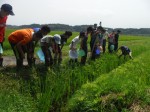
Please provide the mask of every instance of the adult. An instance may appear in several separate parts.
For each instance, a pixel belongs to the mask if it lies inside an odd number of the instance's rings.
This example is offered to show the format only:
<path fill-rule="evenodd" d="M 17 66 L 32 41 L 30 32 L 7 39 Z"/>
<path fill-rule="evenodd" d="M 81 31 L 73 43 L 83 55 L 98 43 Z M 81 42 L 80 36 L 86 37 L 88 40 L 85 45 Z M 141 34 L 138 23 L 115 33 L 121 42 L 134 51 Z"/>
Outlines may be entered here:
<path fill-rule="evenodd" d="M 17 68 L 19 68 L 23 66 L 23 60 L 25 57 L 25 53 L 27 53 L 27 55 L 28 65 L 32 66 L 32 62 L 35 62 L 33 61 L 34 57 L 34 49 L 36 44 L 43 36 L 47 35 L 50 31 L 50 30 L 49 26 L 45 25 L 43 26 L 42 26 L 40 30 L 36 32 L 34 32 L 34 29 L 30 28 L 17 30 L 13 32 L 9 35 L 8 40 L 12 48 L 15 55 L 16 59 Z"/>
<path fill-rule="evenodd" d="M 78 60 L 77 46 L 78 44 L 82 42 L 84 37 L 85 37 L 85 32 L 80 32 L 79 35 L 72 39 L 70 46 L 69 44 L 70 49 L 69 52 L 70 58 L 69 62 L 72 63 L 73 62 L 77 62 Z M 81 50 L 81 45 L 80 48 Z"/>
<path fill-rule="evenodd" d="M 107 30 L 108 29 L 103 29 L 102 31 L 103 39 L 102 50 L 103 48 L 103 53 L 105 53 L 106 49 L 106 41 L 108 38 L 109 34 Z"/>
<path fill-rule="evenodd" d="M 53 59 L 52 52 L 57 53 L 58 52 L 58 48 L 54 47 L 57 46 L 61 43 L 61 39 L 60 35 L 56 34 L 54 36 L 50 35 L 47 35 L 43 37 L 40 41 L 40 45 L 42 50 L 44 54 L 45 62 L 45 66 L 48 67 L 52 65 L 53 63 Z"/>
<path fill-rule="evenodd" d="M 114 51 L 117 51 L 118 47 L 118 45 L 119 35 L 121 31 L 119 30 L 117 30 L 116 34 L 115 32 L 114 41 Z"/>
<path fill-rule="evenodd" d="M 119 55 L 119 58 L 123 56 L 124 56 L 124 60 L 127 55 L 132 59 L 133 59 L 131 50 L 126 46 L 120 46 L 118 50 L 116 51 L 121 50 L 122 53 Z"/>
<path fill-rule="evenodd" d="M 81 57 L 81 65 L 85 65 L 87 57 L 88 51 L 87 41 L 88 39 L 88 35 L 92 35 L 93 31 L 93 29 L 90 25 L 86 30 L 85 35 L 82 39 L 80 45 L 80 49 L 82 49 L 85 53 L 85 55 Z"/>
<path fill-rule="evenodd" d="M 100 32 L 102 29 L 102 28 L 103 27 L 99 26 L 96 31 L 92 31 L 91 34 L 90 46 L 91 48 L 91 60 L 95 60 L 98 55 L 96 54 L 96 50 L 100 48 L 102 42 L 102 38 Z"/>
<path fill-rule="evenodd" d="M 0 13 L 0 66 L 3 66 L 3 56 L 2 58 L 3 50 L 3 43 L 5 39 L 4 36 L 5 38 L 5 29 L 8 16 L 9 15 L 14 15 L 13 9 L 11 5 L 9 4 L 4 4 L 1 6 Z"/>
<path fill-rule="evenodd" d="M 72 32 L 70 31 L 64 31 L 66 32 L 60 35 L 61 39 L 61 44 L 55 47 L 58 47 L 58 51 L 59 52 L 55 53 L 54 59 L 54 63 L 57 64 L 58 63 L 59 65 L 62 61 L 62 50 L 63 46 L 67 43 L 67 39 L 71 37 L 72 36 Z"/>

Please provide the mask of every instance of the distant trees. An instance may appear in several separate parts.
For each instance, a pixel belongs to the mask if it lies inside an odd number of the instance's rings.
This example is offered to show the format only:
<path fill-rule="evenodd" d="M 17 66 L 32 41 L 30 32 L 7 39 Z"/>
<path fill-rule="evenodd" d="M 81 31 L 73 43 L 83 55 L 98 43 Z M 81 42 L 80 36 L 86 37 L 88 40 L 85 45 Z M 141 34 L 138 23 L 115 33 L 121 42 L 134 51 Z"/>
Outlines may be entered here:
<path fill-rule="evenodd" d="M 67 30 L 79 32 L 82 31 L 86 31 L 86 28 L 89 26 L 94 26 L 92 25 L 78 25 L 72 26 L 64 24 L 48 24 L 51 28 L 51 30 L 56 31 L 65 31 Z M 125 28 L 127 29 L 119 28 L 111 29 L 113 28 L 107 28 L 109 33 L 110 32 L 113 30 L 117 31 L 118 29 L 122 31 L 121 32 L 122 34 L 135 35 L 150 35 L 150 28 L 142 28 L 138 29 L 134 28 Z M 7 28 L 15 29 L 30 28 L 41 27 L 42 24 L 32 24 L 28 25 L 22 25 L 18 26 L 14 25 L 7 25 Z"/>

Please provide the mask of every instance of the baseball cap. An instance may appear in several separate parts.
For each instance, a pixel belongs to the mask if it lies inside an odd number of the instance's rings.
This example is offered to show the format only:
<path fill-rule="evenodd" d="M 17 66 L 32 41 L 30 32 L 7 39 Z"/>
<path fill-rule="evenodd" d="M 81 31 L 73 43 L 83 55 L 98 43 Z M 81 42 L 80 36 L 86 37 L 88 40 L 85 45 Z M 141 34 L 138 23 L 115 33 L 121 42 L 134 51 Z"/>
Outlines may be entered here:
<path fill-rule="evenodd" d="M 10 14 L 8 15 L 15 15 L 12 9 L 13 9 L 11 5 L 7 4 L 3 4 L 1 7 L 1 9 L 2 9 L 7 12 Z"/>
<path fill-rule="evenodd" d="M 61 44 L 61 39 L 60 35 L 56 34 L 54 35 L 54 39 L 57 44 Z"/>
<path fill-rule="evenodd" d="M 40 29 L 41 28 L 33 28 L 34 32 L 38 32 Z"/>

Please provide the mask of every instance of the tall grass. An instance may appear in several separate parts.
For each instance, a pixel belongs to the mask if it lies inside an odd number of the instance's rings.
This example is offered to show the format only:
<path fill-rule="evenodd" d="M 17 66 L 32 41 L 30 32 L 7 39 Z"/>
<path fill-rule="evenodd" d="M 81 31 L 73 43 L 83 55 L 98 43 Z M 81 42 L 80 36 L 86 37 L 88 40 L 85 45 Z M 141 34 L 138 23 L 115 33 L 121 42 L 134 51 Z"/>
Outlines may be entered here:
<path fill-rule="evenodd" d="M 125 64 L 115 69 L 109 73 L 108 74 L 104 74 L 102 75 L 98 78 L 94 82 L 86 84 L 81 87 L 80 91 L 77 91 L 75 95 L 70 99 L 64 111 L 65 112 L 69 111 L 70 112 L 79 112 L 88 111 L 101 112 L 99 111 L 108 112 L 112 112 L 117 111 L 115 112 L 122 111 L 143 111 L 147 112 L 149 111 L 150 97 L 149 91 L 150 85 L 149 78 L 150 80 L 150 69 L 149 71 L 150 59 L 147 57 L 150 55 L 150 51 L 148 51 L 143 53 L 133 60 L 131 60 Z"/>

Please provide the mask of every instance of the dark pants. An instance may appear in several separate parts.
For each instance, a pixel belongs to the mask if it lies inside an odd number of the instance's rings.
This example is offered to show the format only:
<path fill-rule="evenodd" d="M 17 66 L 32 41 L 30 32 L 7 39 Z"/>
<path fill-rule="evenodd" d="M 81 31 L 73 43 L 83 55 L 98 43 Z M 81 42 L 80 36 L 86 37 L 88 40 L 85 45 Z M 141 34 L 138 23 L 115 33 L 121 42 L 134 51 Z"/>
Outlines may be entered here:
<path fill-rule="evenodd" d="M 27 53 L 27 57 L 28 65 L 31 66 L 34 64 L 35 64 L 35 58 L 33 58 L 34 52 L 33 43 L 29 43 L 29 44 L 22 46 L 22 49 L 24 53 Z M 16 44 L 10 42 L 10 44 L 14 53 L 16 58 L 16 62 L 17 68 L 19 68 L 23 67 L 23 59 L 20 52 L 17 51 L 19 50 L 15 48 Z"/>
<path fill-rule="evenodd" d="M 0 58 L 0 67 L 3 66 L 3 58 Z"/>
<path fill-rule="evenodd" d="M 91 60 L 95 60 L 96 58 L 96 52 L 97 46 L 94 46 L 93 50 L 91 52 Z"/>
<path fill-rule="evenodd" d="M 15 47 L 17 45 L 13 43 L 10 43 L 11 46 L 16 58 L 16 62 L 17 68 L 19 68 L 23 66 L 23 57 L 22 59 L 21 55 Z"/>
<path fill-rule="evenodd" d="M 56 53 L 57 52 L 53 52 L 55 53 L 54 58 L 54 64 L 60 64 L 62 61 L 62 50 L 60 46 L 59 45 L 55 45 L 55 49 L 59 51 Z"/>
<path fill-rule="evenodd" d="M 83 49 L 85 53 L 85 56 L 82 56 L 81 59 L 81 65 L 85 65 L 87 57 L 87 48 L 88 47 L 84 48 Z"/>
<path fill-rule="evenodd" d="M 114 44 L 114 51 L 117 51 L 118 47 L 118 42 Z"/>
<path fill-rule="evenodd" d="M 106 49 L 106 39 L 103 39 L 103 44 L 102 45 L 103 49 L 103 53 L 105 53 Z"/>

